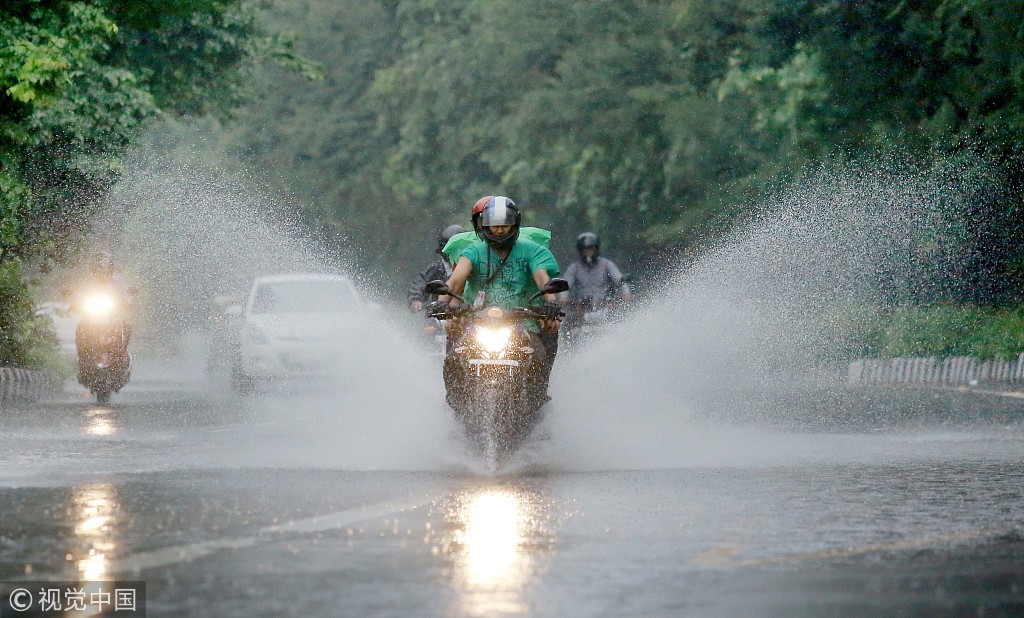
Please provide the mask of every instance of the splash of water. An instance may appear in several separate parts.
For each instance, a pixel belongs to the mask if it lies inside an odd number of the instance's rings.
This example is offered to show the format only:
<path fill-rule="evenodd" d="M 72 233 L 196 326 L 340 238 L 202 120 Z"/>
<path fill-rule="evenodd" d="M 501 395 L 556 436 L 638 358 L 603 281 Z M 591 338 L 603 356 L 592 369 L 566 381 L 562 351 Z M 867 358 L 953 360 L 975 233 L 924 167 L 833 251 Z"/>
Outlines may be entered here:
<path fill-rule="evenodd" d="M 857 351 L 866 326 L 893 297 L 926 297 L 945 282 L 943 276 L 956 270 L 965 240 L 965 216 L 973 200 L 983 199 L 993 182 L 982 166 L 941 165 L 928 168 L 873 164 L 818 167 L 782 188 L 749 218 L 681 273 L 675 273 L 656 297 L 576 358 L 554 369 L 551 428 L 560 466 L 588 469 L 666 467 L 731 462 L 738 465 L 776 460 L 782 454 L 797 457 L 820 452 L 820 437 L 786 438 L 749 428 L 804 414 L 830 415 L 824 401 L 842 402 L 845 364 Z M 721 420 L 741 418 L 746 429 L 723 429 Z"/>
<path fill-rule="evenodd" d="M 539 434 L 503 472 L 510 473 L 555 469 L 608 469 L 763 464 L 789 459 L 835 459 L 837 448 L 855 459 L 892 451 L 893 446 L 854 436 L 823 442 L 819 436 L 795 437 L 752 427 L 758 420 L 768 425 L 808 404 L 798 396 L 843 395 L 840 375 L 834 371 L 856 349 L 864 324 L 891 295 L 924 294 L 943 283 L 941 275 L 954 269 L 964 238 L 966 205 L 992 180 L 977 171 L 965 177 L 955 166 L 920 168 L 862 165 L 816 169 L 782 188 L 746 221 L 688 266 L 670 274 L 658 295 L 578 355 L 563 355 L 554 371 L 548 417 Z M 211 465 L 323 466 L 350 469 L 460 469 L 486 473 L 465 458 L 446 408 L 437 360 L 416 352 L 407 327 L 390 314 L 367 319 L 352 343 L 351 364 L 338 366 L 326 391 L 254 398 L 249 404 L 259 418 L 295 417 L 297 423 L 226 444 Z M 141 277 L 160 291 L 149 303 L 156 320 L 185 327 L 204 317 L 214 294 L 244 290 L 255 275 L 286 271 L 351 272 L 343 259 L 307 238 L 273 201 L 231 179 L 184 165 L 142 161 L 121 183 L 113 199 L 122 206 L 125 251 Z M 722 429 L 720 421 L 740 416 L 744 429 Z"/>
<path fill-rule="evenodd" d="M 311 241 L 281 203 L 234 177 L 174 158 L 141 157 L 114 190 L 108 226 L 120 230 L 119 256 L 143 289 L 144 305 L 139 312 L 141 339 L 173 353 L 181 353 L 178 343 L 188 331 L 203 330 L 217 295 L 244 295 L 255 277 L 270 274 L 311 272 L 349 275 L 369 300 L 382 298 L 332 247 Z M 265 389 L 243 402 L 249 418 L 274 423 L 270 429 L 255 429 L 245 436 L 232 435 L 207 465 L 282 466 L 323 466 L 350 469 L 418 469 L 443 466 L 449 427 L 445 413 L 439 367 L 402 335 L 408 330 L 395 311 L 385 308 L 356 315 L 345 353 L 324 381 L 290 386 L 283 390 Z M 233 401 L 227 380 L 207 377 L 208 396 Z M 192 378 L 202 376 L 202 358 L 195 355 L 185 361 L 194 364 Z"/>

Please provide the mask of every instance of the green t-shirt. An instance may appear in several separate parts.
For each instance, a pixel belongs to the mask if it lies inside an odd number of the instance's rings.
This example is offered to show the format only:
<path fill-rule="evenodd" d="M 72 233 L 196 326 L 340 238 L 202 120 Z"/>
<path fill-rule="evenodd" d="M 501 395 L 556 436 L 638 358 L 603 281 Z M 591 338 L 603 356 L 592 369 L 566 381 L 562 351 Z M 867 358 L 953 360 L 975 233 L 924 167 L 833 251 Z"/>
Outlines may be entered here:
<path fill-rule="evenodd" d="M 453 235 L 441 251 L 447 255 L 452 264 L 456 264 L 464 249 L 480 241 L 475 231 L 468 231 Z M 520 238 L 525 238 L 545 247 L 549 247 L 551 236 L 551 232 L 545 229 L 527 226 L 520 227 Z"/>
<path fill-rule="evenodd" d="M 551 277 L 557 277 L 560 273 L 556 260 L 548 249 L 530 240 L 520 237 L 516 241 L 501 270 L 486 287 L 486 306 L 496 305 L 506 310 L 516 307 L 526 306 L 528 299 L 539 291 L 532 274 L 542 268 Z M 501 259 L 484 241 L 477 241 L 463 250 L 461 257 L 467 258 L 474 266 L 467 281 L 464 298 L 472 305 L 484 284 L 502 263 Z M 542 297 L 535 300 L 534 304 L 544 303 Z"/>

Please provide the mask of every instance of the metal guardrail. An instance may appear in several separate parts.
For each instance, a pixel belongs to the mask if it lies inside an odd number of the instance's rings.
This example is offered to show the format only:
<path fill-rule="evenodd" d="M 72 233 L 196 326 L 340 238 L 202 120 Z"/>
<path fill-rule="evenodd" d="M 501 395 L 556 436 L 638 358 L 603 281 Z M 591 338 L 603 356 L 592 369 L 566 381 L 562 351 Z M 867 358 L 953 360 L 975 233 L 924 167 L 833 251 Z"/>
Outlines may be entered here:
<path fill-rule="evenodd" d="M 963 356 L 943 358 L 929 357 L 878 359 L 859 359 L 849 365 L 847 383 L 851 385 L 866 384 L 917 384 L 954 387 L 961 386 L 995 385 L 1006 386 L 1024 384 L 1024 352 L 1015 361 L 999 360 L 980 360 L 976 358 Z"/>
<path fill-rule="evenodd" d="M 0 367 L 0 409 L 11 404 L 37 401 L 46 396 L 59 392 L 63 384 L 63 380 L 58 376 L 50 372 L 9 367 Z"/>

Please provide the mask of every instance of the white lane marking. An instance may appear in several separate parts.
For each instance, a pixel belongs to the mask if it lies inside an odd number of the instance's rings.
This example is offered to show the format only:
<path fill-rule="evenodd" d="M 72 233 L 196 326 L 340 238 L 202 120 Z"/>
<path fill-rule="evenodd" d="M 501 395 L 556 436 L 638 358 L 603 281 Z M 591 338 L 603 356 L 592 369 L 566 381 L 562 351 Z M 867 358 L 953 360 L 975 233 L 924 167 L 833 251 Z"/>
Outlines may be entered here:
<path fill-rule="evenodd" d="M 738 545 L 727 544 L 720 546 L 711 548 L 699 554 L 690 560 L 691 566 L 706 567 L 729 567 L 739 555 L 743 552 L 744 548 Z"/>
<path fill-rule="evenodd" d="M 235 550 L 254 546 L 258 543 L 256 537 L 241 537 L 237 538 L 203 542 L 180 546 L 176 546 L 138 554 L 116 561 L 112 561 L 108 569 L 110 573 L 129 572 L 138 573 L 144 570 L 182 562 L 188 562 L 224 550 L 234 549 Z"/>
<path fill-rule="evenodd" d="M 225 550 L 235 550 L 253 547 L 261 543 L 272 542 L 278 534 L 320 532 L 342 528 L 361 522 L 422 507 L 436 500 L 438 495 L 424 495 L 414 498 L 382 502 L 328 514 L 265 527 L 248 536 L 206 541 L 160 549 L 127 556 L 111 562 L 108 566 L 109 573 L 140 572 L 146 570 L 194 560 Z"/>

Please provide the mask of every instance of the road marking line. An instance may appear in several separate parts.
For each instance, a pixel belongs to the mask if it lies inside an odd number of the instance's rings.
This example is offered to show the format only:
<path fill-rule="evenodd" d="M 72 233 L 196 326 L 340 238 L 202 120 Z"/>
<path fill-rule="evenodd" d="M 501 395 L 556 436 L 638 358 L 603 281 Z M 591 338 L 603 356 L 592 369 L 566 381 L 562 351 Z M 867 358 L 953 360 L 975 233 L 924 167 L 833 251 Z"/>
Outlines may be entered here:
<path fill-rule="evenodd" d="M 735 545 L 724 545 L 712 548 L 701 553 L 690 560 L 690 564 L 694 566 L 709 567 L 721 567 L 730 566 L 733 559 L 739 555 L 743 551 L 742 547 Z"/>
<path fill-rule="evenodd" d="M 276 536 L 283 534 L 321 532 L 345 527 L 361 522 L 422 507 L 438 499 L 437 495 L 424 496 L 414 498 L 383 502 L 328 514 L 264 527 L 250 535 L 225 539 L 205 541 L 184 545 L 168 547 L 127 556 L 111 562 L 108 566 L 109 573 L 140 572 L 146 570 L 194 560 L 222 551 L 243 549 L 253 547 L 261 543 L 272 542 Z"/>
<path fill-rule="evenodd" d="M 138 573 L 144 570 L 182 562 L 187 562 L 225 550 L 235 550 L 254 546 L 258 543 L 256 537 L 238 537 L 240 538 L 201 542 L 189 545 L 171 547 L 129 556 L 120 560 L 112 561 L 108 568 L 109 573 L 128 572 Z"/>

